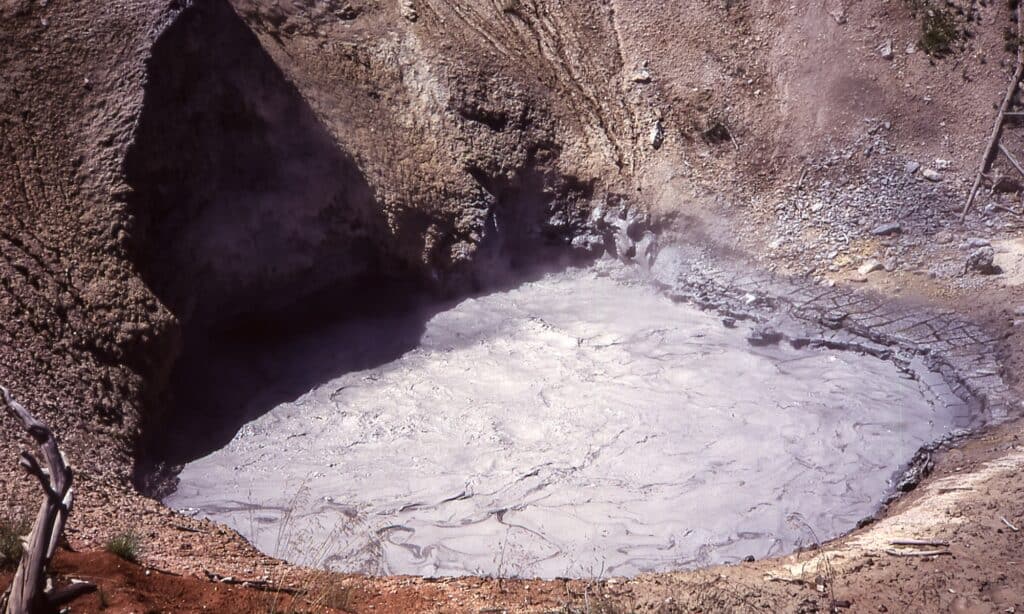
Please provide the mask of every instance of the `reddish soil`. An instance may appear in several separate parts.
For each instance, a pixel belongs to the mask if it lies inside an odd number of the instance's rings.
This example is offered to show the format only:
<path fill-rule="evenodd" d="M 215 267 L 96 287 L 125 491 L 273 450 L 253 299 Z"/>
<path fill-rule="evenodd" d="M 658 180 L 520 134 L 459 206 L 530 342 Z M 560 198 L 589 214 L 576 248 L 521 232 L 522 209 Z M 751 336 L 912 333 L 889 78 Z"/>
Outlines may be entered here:
<path fill-rule="evenodd" d="M 172 612 L 311 612 L 336 612 L 337 610 L 316 605 L 288 594 L 267 592 L 228 584 L 217 584 L 203 580 L 155 570 L 132 563 L 106 552 L 72 552 L 61 550 L 51 566 L 57 587 L 77 581 L 87 581 L 96 585 L 96 591 L 79 597 L 71 603 L 71 612 L 108 612 L 114 614 Z M 0 576 L 5 583 L 10 580 L 10 573 Z"/>

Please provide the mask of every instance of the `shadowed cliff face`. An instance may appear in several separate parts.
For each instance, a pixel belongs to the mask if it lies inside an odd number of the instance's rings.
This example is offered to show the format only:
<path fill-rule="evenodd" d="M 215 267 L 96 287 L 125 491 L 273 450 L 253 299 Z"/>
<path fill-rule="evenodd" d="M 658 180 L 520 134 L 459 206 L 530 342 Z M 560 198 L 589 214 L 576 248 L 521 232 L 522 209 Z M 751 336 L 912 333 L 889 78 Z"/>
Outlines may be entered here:
<path fill-rule="evenodd" d="M 538 93 L 565 90 L 574 74 L 561 43 L 528 38 L 544 34 L 526 21 L 508 34 L 510 41 L 488 43 L 513 53 L 502 61 L 536 59 L 546 70 L 514 80 L 478 71 L 478 63 L 458 54 L 450 66 L 412 36 L 395 41 L 383 32 L 358 44 L 359 52 L 337 58 L 338 44 L 328 45 L 316 59 L 323 89 L 308 88 L 309 73 L 284 73 L 278 62 L 293 63 L 278 43 L 286 31 L 301 37 L 301 29 L 273 27 L 278 17 L 249 13 L 250 27 L 225 0 L 194 4 L 185 10 L 153 46 L 142 117 L 125 164 L 134 219 L 135 255 L 148 283 L 181 320 L 227 319 L 249 311 L 285 308 L 299 297 L 357 279 L 408 269 L 422 279 L 486 287 L 498 268 L 519 269 L 539 247 L 565 247 L 586 228 L 589 211 L 608 191 L 598 175 L 566 173 L 560 166 L 569 134 L 557 135 L 552 111 Z M 302 16 L 327 28 L 358 19 L 308 10 Z M 580 99 L 595 100 L 600 96 L 586 91 Z"/>
<path fill-rule="evenodd" d="M 286 306 L 298 297 L 381 270 L 384 227 L 371 190 L 356 164 L 335 142 L 226 2 L 201 2 L 188 9 L 158 40 L 148 64 L 149 75 L 143 116 L 125 164 L 127 178 L 134 191 L 129 202 L 137 221 L 135 249 L 142 273 L 158 296 L 184 321 L 226 321 L 239 315 Z"/>
<path fill-rule="evenodd" d="M 301 317 L 284 311 L 301 299 L 315 311 L 315 296 L 345 305 L 359 302 L 387 271 L 387 231 L 373 193 L 353 159 L 340 147 L 227 3 L 215 1 L 191 5 L 158 39 L 149 62 L 143 113 L 124 166 L 131 191 L 128 202 L 134 219 L 132 252 L 146 283 L 181 323 L 183 342 L 170 383 L 143 424 L 145 458 L 160 457 L 171 439 L 165 436 L 170 420 L 197 428 L 172 428 L 185 438 L 215 431 L 213 417 L 223 409 L 201 401 L 219 386 L 219 378 L 204 367 L 224 331 L 244 330 L 258 341 L 269 336 L 276 320 Z"/>

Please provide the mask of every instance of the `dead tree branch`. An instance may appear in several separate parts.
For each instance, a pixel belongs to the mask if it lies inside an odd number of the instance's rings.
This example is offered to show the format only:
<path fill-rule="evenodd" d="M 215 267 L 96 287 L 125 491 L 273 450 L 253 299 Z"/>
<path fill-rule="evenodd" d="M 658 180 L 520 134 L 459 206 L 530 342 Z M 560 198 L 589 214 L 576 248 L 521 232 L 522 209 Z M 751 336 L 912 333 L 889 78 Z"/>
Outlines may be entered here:
<path fill-rule="evenodd" d="M 45 464 L 45 469 L 30 452 L 22 452 L 19 463 L 28 473 L 36 478 L 42 487 L 44 495 L 35 523 L 25 542 L 25 549 L 10 588 L 5 610 L 6 614 L 35 614 L 50 610 L 60 603 L 67 601 L 69 594 L 74 594 L 87 589 L 83 587 L 68 591 L 45 592 L 46 569 L 54 554 L 73 502 L 72 473 L 58 447 L 57 442 L 50 429 L 13 398 L 5 387 L 0 386 L 0 396 L 9 413 L 18 419 L 39 447 Z"/>
<path fill-rule="evenodd" d="M 1015 8 L 1017 20 L 1018 41 L 1015 73 L 1012 77 L 995 122 L 995 124 L 986 147 L 969 196 L 960 216 L 961 223 L 965 221 L 975 199 L 988 166 L 996 154 L 1005 119 L 1024 73 L 1024 45 L 1019 43 L 1024 33 L 1024 23 L 1022 23 L 1022 10 L 1019 5 Z"/>

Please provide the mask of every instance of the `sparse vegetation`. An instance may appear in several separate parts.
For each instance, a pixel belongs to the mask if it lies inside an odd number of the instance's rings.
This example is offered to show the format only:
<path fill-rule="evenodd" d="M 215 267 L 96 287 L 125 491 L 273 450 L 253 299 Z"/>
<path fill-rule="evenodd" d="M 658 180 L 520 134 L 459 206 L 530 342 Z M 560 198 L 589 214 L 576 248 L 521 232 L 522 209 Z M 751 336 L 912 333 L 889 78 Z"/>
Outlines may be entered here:
<path fill-rule="evenodd" d="M 964 36 L 965 32 L 959 26 L 956 15 L 946 8 L 931 0 L 903 0 L 915 14 L 920 14 L 921 26 L 921 35 L 918 42 L 921 49 L 930 56 L 938 58 L 944 57 L 954 52 L 954 44 Z"/>
<path fill-rule="evenodd" d="M 1004 46 L 1005 50 L 1010 53 L 1016 54 L 1022 42 L 1022 38 L 1017 34 L 1015 30 L 1008 27 L 1004 31 L 1003 36 L 1005 41 Z"/>
<path fill-rule="evenodd" d="M 30 523 L 23 519 L 1 518 L 0 523 L 0 569 L 8 570 L 16 567 L 21 558 L 24 549 L 22 539 L 31 529 Z"/>
<path fill-rule="evenodd" d="M 707 143 L 715 145 L 728 142 L 732 140 L 732 136 L 730 131 L 724 123 L 719 121 L 712 121 L 706 129 L 702 132 L 702 136 Z"/>
<path fill-rule="evenodd" d="M 129 562 L 137 562 L 139 556 L 141 545 L 141 540 L 139 536 L 133 532 L 129 531 L 115 535 L 105 544 L 105 550 Z"/>
<path fill-rule="evenodd" d="M 312 526 L 301 529 L 294 524 L 298 514 L 311 506 L 312 498 L 308 483 L 312 476 L 308 476 L 300 484 L 288 505 L 278 526 L 273 554 L 292 561 L 300 567 L 286 566 L 282 574 L 275 573 L 269 579 L 269 586 L 281 589 L 286 588 L 295 589 L 293 594 L 280 590 L 269 590 L 263 606 L 268 614 L 294 614 L 326 608 L 347 610 L 352 598 L 352 588 L 326 567 L 329 561 L 340 553 L 335 549 L 350 536 L 367 529 L 360 519 L 343 514 L 332 527 Z M 381 546 L 378 540 L 358 554 L 366 557 L 368 568 L 383 572 Z M 250 509 L 250 534 L 254 540 L 260 531 L 258 525 Z"/>
<path fill-rule="evenodd" d="M 954 16 L 945 10 L 934 8 L 926 11 L 922 20 L 922 35 L 920 39 L 920 45 L 925 52 L 934 57 L 943 57 L 953 52 L 953 44 L 962 36 L 957 26 Z"/>

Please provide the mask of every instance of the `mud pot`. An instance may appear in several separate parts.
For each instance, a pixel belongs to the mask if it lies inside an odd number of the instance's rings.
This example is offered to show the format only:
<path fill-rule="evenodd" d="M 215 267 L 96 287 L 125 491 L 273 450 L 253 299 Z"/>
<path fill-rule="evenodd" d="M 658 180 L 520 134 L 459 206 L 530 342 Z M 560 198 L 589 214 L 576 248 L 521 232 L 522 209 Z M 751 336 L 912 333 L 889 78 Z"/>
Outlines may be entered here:
<path fill-rule="evenodd" d="M 894 480 L 921 446 L 974 423 L 973 413 L 936 374 L 856 352 L 749 342 L 753 327 L 671 300 L 647 283 L 615 280 L 592 270 L 555 273 L 512 289 L 414 313 L 371 315 L 293 338 L 272 350 L 252 351 L 244 359 L 263 375 L 249 404 L 272 408 L 242 427 L 225 447 L 187 464 L 167 505 L 231 525 L 265 551 L 298 562 L 343 571 L 387 574 L 570 577 L 623 576 L 776 555 L 840 535 L 877 510 L 894 488 Z M 337 374 L 277 402 L 327 365 Z M 390 353 L 393 358 L 365 368 L 360 355 Z M 413 348 L 403 348 L 409 333 L 418 336 Z"/>

